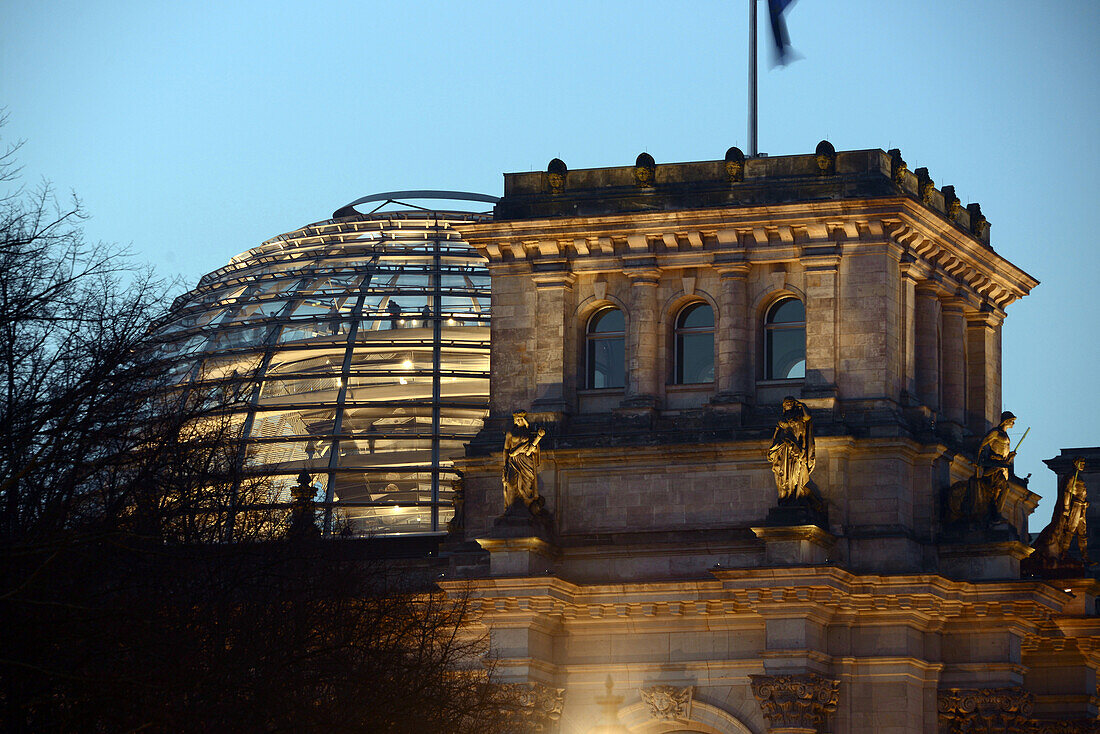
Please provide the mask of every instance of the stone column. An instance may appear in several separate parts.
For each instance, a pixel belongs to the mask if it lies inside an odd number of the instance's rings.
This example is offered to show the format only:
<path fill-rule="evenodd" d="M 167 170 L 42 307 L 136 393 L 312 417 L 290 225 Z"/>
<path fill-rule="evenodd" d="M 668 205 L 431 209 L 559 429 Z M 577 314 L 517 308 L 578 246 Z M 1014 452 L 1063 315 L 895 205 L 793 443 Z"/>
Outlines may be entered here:
<path fill-rule="evenodd" d="M 966 337 L 965 302 L 958 298 L 949 298 L 941 301 L 942 322 L 941 335 L 941 409 L 946 421 L 955 424 L 960 431 L 966 422 Z"/>
<path fill-rule="evenodd" d="M 659 271 L 655 269 L 626 271 L 631 283 L 631 305 L 628 317 L 626 344 L 627 375 L 626 396 L 622 407 L 634 409 L 656 408 L 658 403 L 659 381 L 663 371 L 660 367 L 658 344 L 659 315 L 657 298 Z"/>
<path fill-rule="evenodd" d="M 566 393 L 566 386 L 572 376 L 566 364 L 566 342 L 569 325 L 565 322 L 572 311 L 572 288 L 575 277 L 571 272 L 560 271 L 534 275 L 536 292 L 535 335 L 535 399 L 531 407 L 534 412 L 561 414 L 567 410 L 569 398 Z"/>
<path fill-rule="evenodd" d="M 752 394 L 755 375 L 751 361 L 753 332 L 748 311 L 747 277 L 749 270 L 748 264 L 724 265 L 719 268 L 720 278 L 720 289 L 718 295 L 718 317 L 716 321 L 718 396 L 717 402 L 733 404 L 743 404 L 748 402 Z"/>
<path fill-rule="evenodd" d="M 838 397 L 837 373 L 838 347 L 839 255 L 823 255 L 802 258 L 805 266 L 806 322 L 806 378 L 802 396 L 812 407 L 826 407 Z"/>
<path fill-rule="evenodd" d="M 974 434 L 983 435 L 998 422 L 1001 410 L 1001 316 L 984 311 L 967 314 L 967 368 L 967 425 Z"/>
<path fill-rule="evenodd" d="M 837 709 L 839 694 L 839 681 L 825 678 L 816 674 L 795 675 L 750 675 L 752 690 L 761 707 L 769 734 L 816 734 L 826 731 L 827 717 Z"/>
<path fill-rule="evenodd" d="M 941 405 L 940 394 L 940 363 L 941 359 L 940 348 L 941 317 L 940 304 L 935 287 L 930 284 L 922 284 L 915 289 L 915 350 L 916 394 L 920 403 L 933 411 L 939 411 Z"/>

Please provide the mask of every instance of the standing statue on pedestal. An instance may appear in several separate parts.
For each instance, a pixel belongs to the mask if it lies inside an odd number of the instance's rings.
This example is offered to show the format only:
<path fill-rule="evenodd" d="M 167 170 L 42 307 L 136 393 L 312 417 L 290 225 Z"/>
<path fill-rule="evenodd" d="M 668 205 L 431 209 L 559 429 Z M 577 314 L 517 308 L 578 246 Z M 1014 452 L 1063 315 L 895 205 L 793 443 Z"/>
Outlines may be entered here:
<path fill-rule="evenodd" d="M 1003 513 L 1009 492 L 1009 484 L 1016 451 L 1012 449 L 1007 431 L 1014 426 L 1017 416 L 1006 410 L 1001 415 L 999 423 L 987 433 L 979 446 L 976 473 L 971 479 L 955 483 L 948 489 L 944 510 L 945 519 L 949 522 L 968 522 L 987 525 L 1004 522 Z"/>
<path fill-rule="evenodd" d="M 504 446 L 504 462 L 502 474 L 506 512 L 516 502 L 521 501 L 533 515 L 540 514 L 545 500 L 539 496 L 537 485 L 537 474 L 539 463 L 539 444 L 545 434 L 545 429 L 533 430 L 527 421 L 525 411 L 513 412 L 513 425 L 506 435 Z"/>
<path fill-rule="evenodd" d="M 1038 570 L 1081 565 L 1068 555 L 1074 538 L 1077 539 L 1083 565 L 1088 565 L 1086 513 L 1088 506 L 1086 486 L 1079 474 L 1085 469 L 1085 460 L 1081 457 L 1075 457 L 1074 462 L 1075 471 L 1067 480 L 1054 511 L 1051 522 L 1040 534 L 1035 544 L 1035 553 L 1027 560 Z"/>
<path fill-rule="evenodd" d="M 789 396 L 783 399 L 782 413 L 776 426 L 772 441 L 767 453 L 768 459 L 772 466 L 781 505 L 800 500 L 813 498 L 809 485 L 810 475 L 814 469 L 816 460 L 812 418 L 805 404 Z"/>

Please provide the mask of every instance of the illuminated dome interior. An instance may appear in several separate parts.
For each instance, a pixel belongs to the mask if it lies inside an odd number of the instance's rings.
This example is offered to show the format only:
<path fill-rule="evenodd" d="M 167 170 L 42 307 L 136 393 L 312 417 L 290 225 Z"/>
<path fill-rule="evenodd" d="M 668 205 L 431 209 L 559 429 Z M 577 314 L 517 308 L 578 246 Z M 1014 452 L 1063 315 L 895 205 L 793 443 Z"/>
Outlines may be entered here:
<path fill-rule="evenodd" d="M 491 202 L 493 197 L 442 192 L 397 192 L 361 198 L 336 212 L 337 217 L 279 236 L 232 259 L 228 265 L 203 277 L 196 288 L 178 299 L 163 330 L 179 353 L 196 356 L 181 363 L 188 380 L 205 382 L 255 376 L 259 389 L 252 390 L 248 409 L 235 417 L 245 441 L 241 469 L 273 478 L 269 495 L 254 505 L 234 508 L 239 518 L 251 510 L 288 508 L 298 473 L 309 472 L 318 503 L 318 524 L 324 533 L 354 536 L 441 532 L 451 515 L 452 460 L 482 425 L 488 398 L 490 290 L 486 263 L 450 226 L 457 222 L 483 221 L 488 214 L 392 207 L 405 198 L 445 198 Z M 363 214 L 357 207 L 380 201 L 374 210 Z"/>

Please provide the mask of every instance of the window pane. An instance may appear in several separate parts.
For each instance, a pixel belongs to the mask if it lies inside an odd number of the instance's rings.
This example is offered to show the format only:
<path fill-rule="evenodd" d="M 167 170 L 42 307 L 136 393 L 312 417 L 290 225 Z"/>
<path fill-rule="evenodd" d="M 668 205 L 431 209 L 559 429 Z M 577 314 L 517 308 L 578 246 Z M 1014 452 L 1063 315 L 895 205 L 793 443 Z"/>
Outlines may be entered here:
<path fill-rule="evenodd" d="M 805 376 L 805 329 L 776 329 L 767 331 L 767 362 L 766 379 L 788 379 L 801 378 Z"/>
<path fill-rule="evenodd" d="M 682 310 L 680 314 L 678 328 L 713 328 L 714 324 L 713 311 L 709 305 L 701 303 L 697 303 L 689 306 Z"/>
<path fill-rule="evenodd" d="M 624 363 L 625 357 L 624 340 L 621 336 L 616 338 L 593 339 L 589 340 L 588 366 L 588 387 L 597 389 L 604 388 L 622 388 L 625 384 L 625 374 Z"/>
<path fill-rule="evenodd" d="M 713 357 L 714 351 L 713 332 L 697 334 L 682 334 L 677 336 L 677 383 L 684 384 L 713 382 L 714 378 L 714 366 Z"/>
<path fill-rule="evenodd" d="M 793 323 L 805 321 L 805 311 L 803 303 L 799 300 L 794 298 L 790 298 L 782 301 L 772 308 L 768 323 Z"/>
<path fill-rule="evenodd" d="M 593 319 L 589 327 L 589 333 L 611 333 L 624 331 L 624 317 L 622 311 L 614 308 L 610 308 L 598 313 Z"/>

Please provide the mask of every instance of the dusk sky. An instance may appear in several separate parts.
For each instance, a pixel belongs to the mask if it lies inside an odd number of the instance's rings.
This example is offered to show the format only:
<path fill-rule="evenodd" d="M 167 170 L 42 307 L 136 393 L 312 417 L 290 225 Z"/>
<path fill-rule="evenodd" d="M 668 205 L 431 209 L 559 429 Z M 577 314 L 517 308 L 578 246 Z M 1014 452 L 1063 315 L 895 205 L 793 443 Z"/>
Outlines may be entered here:
<path fill-rule="evenodd" d="M 660 163 L 719 159 L 731 144 L 746 150 L 747 1 L 427 2 L 67 2 L 40 0 L 0 4 L 0 104 L 10 116 L 0 142 L 26 141 L 19 155 L 28 187 L 49 178 L 63 196 L 74 191 L 88 209 L 87 238 L 130 245 L 137 257 L 187 284 L 270 237 L 331 216 L 335 209 L 365 194 L 402 189 L 451 189 L 501 195 L 504 171 L 541 170 L 557 156 L 573 168 L 627 165 L 644 149 Z M 788 13 L 789 34 L 801 59 L 785 68 L 768 71 L 766 4 L 761 3 L 760 149 L 772 155 L 810 153 L 823 137 L 840 150 L 899 147 L 911 170 L 925 165 L 938 186 L 953 184 L 964 205 L 977 200 L 990 223 L 993 248 L 1042 282 L 1030 296 L 1010 306 L 1004 328 L 1004 407 L 1020 416 L 1013 436 L 1032 426 L 1015 467 L 1045 499 L 1030 525 L 1037 532 L 1050 518 L 1055 476 L 1041 463 L 1064 447 L 1100 446 L 1096 280 L 1100 275 L 1100 246 L 1091 220 L 1100 190 L 1100 4 L 1092 0 L 920 0 L 801 0 Z"/>

